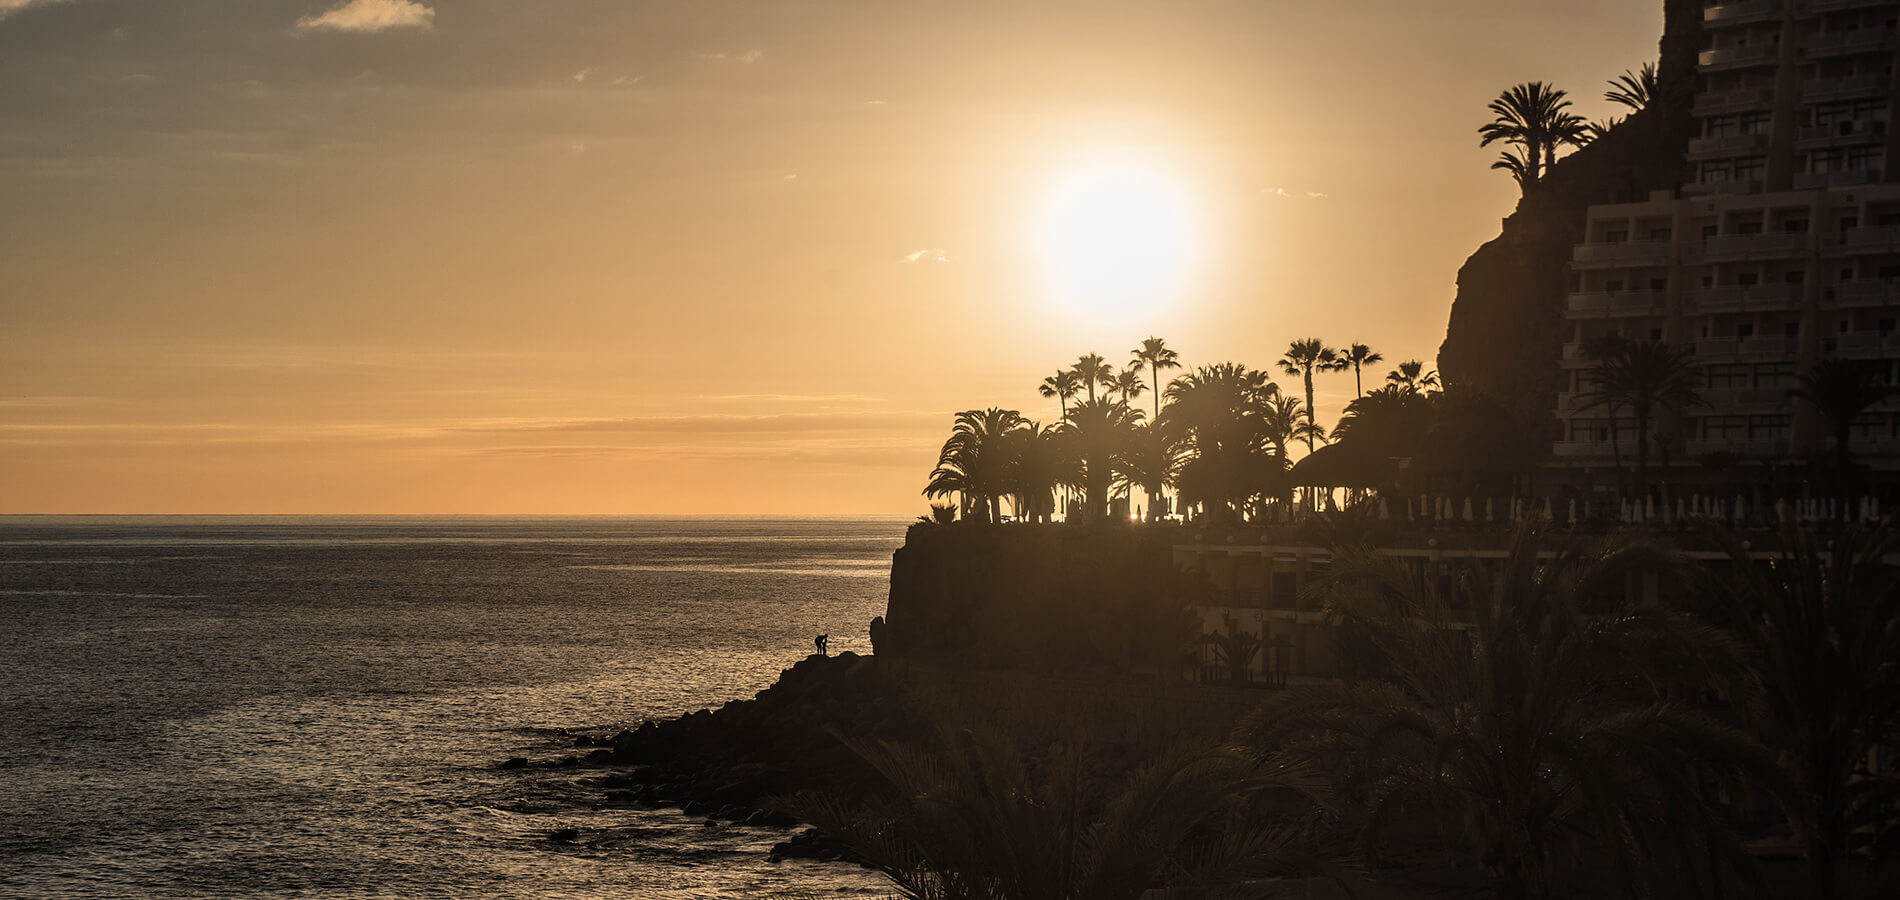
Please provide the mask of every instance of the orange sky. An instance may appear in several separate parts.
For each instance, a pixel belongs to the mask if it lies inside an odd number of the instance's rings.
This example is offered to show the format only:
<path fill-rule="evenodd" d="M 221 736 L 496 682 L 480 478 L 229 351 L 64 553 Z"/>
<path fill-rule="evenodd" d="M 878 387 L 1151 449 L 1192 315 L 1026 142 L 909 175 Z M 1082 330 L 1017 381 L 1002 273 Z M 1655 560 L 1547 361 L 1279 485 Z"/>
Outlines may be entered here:
<path fill-rule="evenodd" d="M 1512 208 L 1516 189 L 1474 139 L 1488 100 L 1513 82 L 1542 78 L 1572 90 L 1584 115 L 1605 116 L 1604 81 L 1655 57 L 1659 2 L 1058 2 L 445 0 L 0 0 L 0 513 L 911 513 L 954 410 L 995 404 L 1054 419 L 1034 388 L 1046 374 L 1092 350 L 1120 363 L 1143 336 L 1161 335 L 1191 364 L 1236 360 L 1265 368 L 1298 336 L 1369 343 L 1392 361 L 1436 353 L 1463 260 Z M 1033 225 L 1063 176 L 1106 156 L 1134 156 L 1177 185 L 1203 239 L 1198 266 L 1177 295 L 1134 310 L 1085 309 L 1054 295 Z M 1318 407 L 1328 424 L 1352 391 L 1350 376 L 1323 376 Z"/>

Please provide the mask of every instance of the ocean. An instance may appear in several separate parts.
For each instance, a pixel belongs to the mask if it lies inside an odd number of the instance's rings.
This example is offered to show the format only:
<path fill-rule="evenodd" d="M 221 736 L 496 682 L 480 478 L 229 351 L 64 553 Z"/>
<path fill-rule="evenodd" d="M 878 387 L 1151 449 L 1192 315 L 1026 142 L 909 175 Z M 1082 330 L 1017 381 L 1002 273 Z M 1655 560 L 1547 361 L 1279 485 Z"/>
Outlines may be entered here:
<path fill-rule="evenodd" d="M 832 651 L 868 652 L 867 622 L 884 611 L 891 554 L 903 541 L 904 519 L 0 517 L 0 897 L 677 898 L 885 896 L 883 879 L 848 864 L 765 861 L 784 830 L 707 826 L 674 810 L 596 809 L 587 769 L 497 769 L 510 756 L 544 761 L 572 753 L 574 734 L 596 734 L 753 695 L 813 649 L 813 636 L 828 632 Z M 581 832 L 571 844 L 547 837 L 562 827 Z"/>

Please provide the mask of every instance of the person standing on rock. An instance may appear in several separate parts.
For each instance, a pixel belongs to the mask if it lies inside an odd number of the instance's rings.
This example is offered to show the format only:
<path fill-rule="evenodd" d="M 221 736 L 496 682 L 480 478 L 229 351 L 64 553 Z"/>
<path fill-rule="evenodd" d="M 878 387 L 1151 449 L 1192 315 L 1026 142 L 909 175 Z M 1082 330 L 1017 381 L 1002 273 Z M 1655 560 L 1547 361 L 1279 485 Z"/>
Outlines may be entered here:
<path fill-rule="evenodd" d="M 828 634 L 819 634 L 814 641 L 817 655 L 824 656 L 828 656 Z"/>

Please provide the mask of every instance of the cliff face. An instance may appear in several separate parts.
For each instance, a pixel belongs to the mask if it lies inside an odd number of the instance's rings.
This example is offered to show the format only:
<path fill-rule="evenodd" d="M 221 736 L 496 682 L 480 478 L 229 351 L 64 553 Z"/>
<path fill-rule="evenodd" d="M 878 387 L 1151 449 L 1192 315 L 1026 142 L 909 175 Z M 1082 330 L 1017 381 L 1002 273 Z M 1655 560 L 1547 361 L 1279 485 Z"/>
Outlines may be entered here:
<path fill-rule="evenodd" d="M 1645 200 L 1651 191 L 1673 188 L 1692 178 L 1693 171 L 1683 158 L 1696 124 L 1691 114 L 1702 12 L 1698 0 L 1665 0 L 1657 96 L 1646 111 L 1636 114 L 1587 147 L 1561 159 L 1503 223 L 1500 235 L 1479 248 L 1460 269 L 1456 296 L 1437 363 L 1440 376 L 1494 396 L 1523 421 L 1549 425 L 1559 379 L 1567 269 L 1574 244 L 1582 240 L 1588 205 Z"/>

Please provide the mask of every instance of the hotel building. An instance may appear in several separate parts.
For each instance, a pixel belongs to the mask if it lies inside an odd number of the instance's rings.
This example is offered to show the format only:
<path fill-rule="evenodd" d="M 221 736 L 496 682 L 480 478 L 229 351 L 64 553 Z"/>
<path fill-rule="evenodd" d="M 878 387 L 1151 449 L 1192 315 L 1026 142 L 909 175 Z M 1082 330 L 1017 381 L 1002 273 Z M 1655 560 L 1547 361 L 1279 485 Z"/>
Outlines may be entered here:
<path fill-rule="evenodd" d="M 1556 467 L 1575 470 L 1611 465 L 1610 416 L 1587 406 L 1587 341 L 1605 335 L 1664 341 L 1690 351 L 1701 372 L 1703 403 L 1655 423 L 1650 465 L 1671 464 L 1671 477 L 1695 481 L 1705 462 L 1796 466 L 1831 447 L 1832 429 L 1811 406 L 1790 396 L 1799 375 L 1828 356 L 1865 360 L 1892 383 L 1900 360 L 1900 129 L 1896 129 L 1895 35 L 1900 3 L 1859 0 L 1751 0 L 1705 7 L 1693 113 L 1699 129 L 1686 150 L 1695 180 L 1642 201 L 1589 207 L 1584 242 L 1574 248 L 1564 322 L 1563 385 L 1555 403 L 1562 434 L 1553 448 Z M 1886 403 L 1854 423 L 1852 446 L 1857 461 L 1900 474 L 1900 403 Z M 1616 419 L 1623 463 L 1629 466 L 1636 444 L 1634 424 L 1625 412 Z"/>

